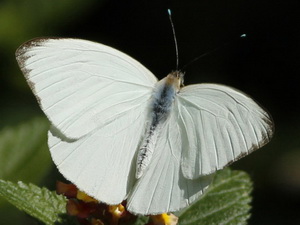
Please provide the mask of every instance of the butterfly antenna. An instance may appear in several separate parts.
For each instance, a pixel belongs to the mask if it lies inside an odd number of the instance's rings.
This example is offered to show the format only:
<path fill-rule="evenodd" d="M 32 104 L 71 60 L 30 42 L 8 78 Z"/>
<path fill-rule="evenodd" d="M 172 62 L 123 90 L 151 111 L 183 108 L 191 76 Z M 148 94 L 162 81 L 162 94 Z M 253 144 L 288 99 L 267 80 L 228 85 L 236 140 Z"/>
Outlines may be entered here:
<path fill-rule="evenodd" d="M 173 36 L 175 46 L 176 56 L 176 70 L 178 70 L 179 64 L 179 59 L 178 48 L 176 36 L 174 25 L 172 19 L 171 11 L 172 10 L 168 9 L 168 13 L 170 22 L 171 24 Z"/>
<path fill-rule="evenodd" d="M 215 52 L 221 48 L 222 48 L 230 44 L 232 42 L 228 42 L 226 43 L 222 46 L 221 47 L 217 47 L 199 56 L 195 58 L 185 65 L 184 65 L 182 69 L 186 68 L 188 66 L 201 58 L 207 55 L 209 55 Z M 241 38 L 246 38 L 247 36 L 247 34 L 242 34 L 238 37 Z"/>

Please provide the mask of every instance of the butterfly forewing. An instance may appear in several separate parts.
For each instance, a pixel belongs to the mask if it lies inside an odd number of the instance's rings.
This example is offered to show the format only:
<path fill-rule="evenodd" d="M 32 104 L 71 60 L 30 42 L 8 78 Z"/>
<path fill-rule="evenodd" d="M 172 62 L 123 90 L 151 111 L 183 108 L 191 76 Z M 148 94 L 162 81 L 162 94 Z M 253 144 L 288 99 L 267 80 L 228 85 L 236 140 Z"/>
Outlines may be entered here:
<path fill-rule="evenodd" d="M 104 127 L 109 123 L 132 109 L 139 107 L 141 103 L 149 100 L 152 89 L 157 80 L 154 75 L 138 62 L 127 55 L 110 47 L 100 44 L 88 41 L 76 39 L 36 39 L 25 44 L 18 49 L 16 54 L 18 62 L 27 80 L 38 100 L 44 112 L 55 127 L 63 134 L 69 138 L 77 139 L 100 127 Z"/>

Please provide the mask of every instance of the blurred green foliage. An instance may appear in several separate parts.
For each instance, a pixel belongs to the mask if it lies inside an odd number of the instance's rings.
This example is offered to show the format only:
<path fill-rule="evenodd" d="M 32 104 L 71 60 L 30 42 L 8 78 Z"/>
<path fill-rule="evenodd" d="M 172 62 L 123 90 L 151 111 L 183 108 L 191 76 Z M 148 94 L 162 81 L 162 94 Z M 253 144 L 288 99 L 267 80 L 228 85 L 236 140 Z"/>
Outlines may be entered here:
<path fill-rule="evenodd" d="M 21 0 L 2 0 L 0 7 L 0 41 L 1 45 L 9 50 L 13 49 L 20 43 L 33 37 L 41 35 L 47 35 L 51 34 L 53 30 L 62 27 L 71 22 L 76 17 L 81 14 L 86 14 L 84 13 L 98 1 L 94 0 L 63 0 L 65 1 L 57 0 L 46 1 L 40 0 L 29 0 L 25 1 Z"/>
<path fill-rule="evenodd" d="M 44 118 L 37 117 L 31 120 L 29 120 L 18 125 L 3 128 L 0 132 L 0 175 L 1 179 L 13 181 L 17 181 L 21 180 L 25 182 L 31 182 L 38 183 L 49 169 L 51 164 L 50 156 L 47 145 L 47 132 L 49 125 L 48 121 Z"/>
<path fill-rule="evenodd" d="M 69 25 L 74 19 L 87 14 L 89 10 L 96 5 L 100 5 L 104 0 L 99 1 L 95 0 L 53 0 L 49 1 L 39 0 L 29 0 L 25 1 L 21 0 L 2 0 L 0 4 L 0 53 L 1 61 L 0 63 L 1 67 L 0 71 L 2 78 L 7 82 L 15 84 L 19 88 L 24 88 L 24 82 L 12 74 L 16 74 L 18 70 L 13 61 L 15 49 L 25 41 L 38 36 L 52 36 L 60 29 Z"/>
<path fill-rule="evenodd" d="M 49 1 L 39 0 L 2 0 L 0 3 L 0 94 L 1 92 L 0 104 L 0 179 L 15 181 L 31 182 L 37 184 L 44 183 L 45 176 L 50 172 L 53 165 L 50 156 L 47 146 L 47 132 L 49 125 L 47 119 L 43 116 L 36 103 L 15 61 L 15 51 L 21 43 L 38 36 L 56 36 L 55 32 L 71 23 L 75 19 L 88 13 L 90 9 L 96 5 L 100 6 L 103 1 L 91 0 L 53 0 Z M 13 225 L 32 223 L 28 216 L 21 212 L 1 198 L 0 201 L 0 224 Z"/>

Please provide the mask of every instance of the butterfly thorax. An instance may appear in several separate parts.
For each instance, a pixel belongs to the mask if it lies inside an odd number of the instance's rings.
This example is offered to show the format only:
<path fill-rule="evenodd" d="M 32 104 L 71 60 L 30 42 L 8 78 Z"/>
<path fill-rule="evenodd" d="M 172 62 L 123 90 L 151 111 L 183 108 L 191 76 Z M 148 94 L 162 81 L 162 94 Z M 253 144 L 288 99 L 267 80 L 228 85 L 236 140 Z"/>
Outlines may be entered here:
<path fill-rule="evenodd" d="M 157 83 L 153 91 L 152 98 L 150 102 L 150 119 L 144 139 L 138 153 L 137 164 L 136 178 L 140 178 L 146 168 L 149 164 L 160 132 L 162 126 L 167 119 L 170 113 L 177 92 L 179 92 L 182 81 L 181 82 L 182 72 L 176 71 L 171 73 Z"/>

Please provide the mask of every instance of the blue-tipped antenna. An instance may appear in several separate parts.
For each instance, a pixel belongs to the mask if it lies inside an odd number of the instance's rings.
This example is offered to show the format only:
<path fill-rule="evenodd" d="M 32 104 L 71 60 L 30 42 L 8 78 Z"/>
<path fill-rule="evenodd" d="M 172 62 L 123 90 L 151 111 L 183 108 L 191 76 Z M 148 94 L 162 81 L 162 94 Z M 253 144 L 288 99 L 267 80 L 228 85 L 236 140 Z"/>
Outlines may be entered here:
<path fill-rule="evenodd" d="M 169 19 L 171 24 L 173 35 L 175 47 L 176 53 L 176 70 L 178 70 L 179 65 L 179 61 L 178 48 L 176 36 L 175 31 L 174 25 L 172 20 L 171 11 L 172 10 L 168 9 Z"/>

